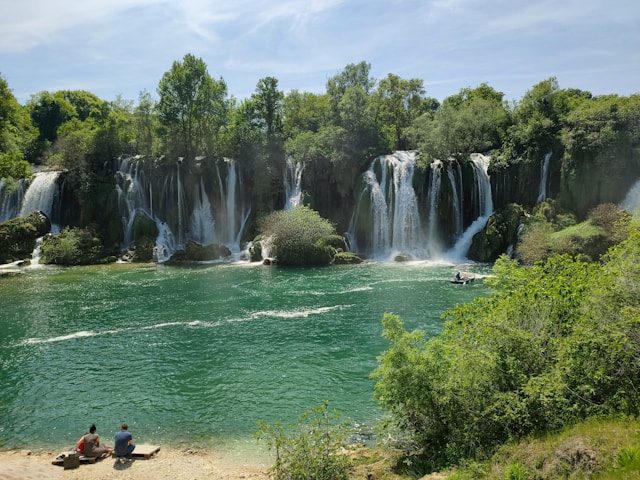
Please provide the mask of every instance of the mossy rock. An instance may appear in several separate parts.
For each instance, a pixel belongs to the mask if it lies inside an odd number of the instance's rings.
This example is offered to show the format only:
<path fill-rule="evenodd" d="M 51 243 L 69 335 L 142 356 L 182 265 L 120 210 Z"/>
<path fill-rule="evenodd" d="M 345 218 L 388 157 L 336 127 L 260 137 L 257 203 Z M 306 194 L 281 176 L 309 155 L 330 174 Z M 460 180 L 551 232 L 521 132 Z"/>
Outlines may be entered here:
<path fill-rule="evenodd" d="M 140 239 L 155 239 L 158 235 L 158 229 L 156 224 L 154 220 L 150 218 L 147 214 L 143 212 L 138 212 L 134 220 L 133 227 L 133 241 L 137 244 Z"/>
<path fill-rule="evenodd" d="M 30 257 L 35 247 L 36 239 L 45 235 L 51 230 L 51 223 L 47 216 L 41 212 L 34 212 L 27 216 L 12 219 L 0 224 L 0 263 L 7 263 L 23 259 Z"/>
<path fill-rule="evenodd" d="M 135 248 L 132 249 L 133 253 L 131 257 L 131 261 L 138 263 L 152 262 L 153 258 L 155 243 L 155 239 L 147 237 L 143 237 L 138 239 L 135 244 Z"/>
<path fill-rule="evenodd" d="M 256 241 L 254 240 L 249 248 L 249 258 L 251 262 L 256 262 L 262 260 L 262 246 L 261 241 Z"/>
<path fill-rule="evenodd" d="M 394 257 L 394 261 L 397 262 L 406 262 L 411 260 L 412 259 L 410 255 L 404 254 L 399 254 Z"/>
<path fill-rule="evenodd" d="M 41 263 L 65 266 L 84 265 L 104 263 L 105 256 L 102 242 L 93 228 L 67 228 L 60 233 L 55 235 L 49 235 L 44 238 L 42 245 L 42 254 Z"/>
<path fill-rule="evenodd" d="M 336 235 L 331 235 L 322 239 L 318 242 L 318 246 L 325 247 L 331 247 L 338 251 L 343 251 L 343 252 L 348 250 L 344 236 Z"/>
<path fill-rule="evenodd" d="M 493 262 L 512 245 L 516 245 L 518 238 L 518 230 L 525 218 L 525 212 L 522 206 L 515 204 L 510 204 L 501 211 L 496 213 L 490 217 L 484 229 L 474 236 L 468 255 L 470 259 L 482 262 Z"/>
<path fill-rule="evenodd" d="M 357 264 L 362 263 L 362 259 L 357 255 L 351 252 L 339 252 L 334 255 L 332 263 L 336 265 L 345 264 Z"/>
<path fill-rule="evenodd" d="M 184 262 L 190 262 L 211 261 L 231 256 L 231 251 L 224 245 L 213 244 L 205 246 L 189 240 L 184 249 L 175 253 L 170 260 L 171 263 Z"/>

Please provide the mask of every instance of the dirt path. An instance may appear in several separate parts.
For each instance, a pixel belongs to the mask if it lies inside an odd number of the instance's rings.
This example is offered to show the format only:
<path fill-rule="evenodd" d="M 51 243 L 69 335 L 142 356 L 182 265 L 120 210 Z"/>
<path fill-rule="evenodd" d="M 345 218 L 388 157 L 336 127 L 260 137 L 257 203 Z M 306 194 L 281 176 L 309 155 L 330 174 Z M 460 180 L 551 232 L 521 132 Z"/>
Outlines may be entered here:
<path fill-rule="evenodd" d="M 51 452 L 4 451 L 0 453 L 0 480 L 82 480 L 86 479 L 99 480 L 117 479 L 122 480 L 156 480 L 160 479 L 193 480 L 207 479 L 218 480 L 243 479 L 266 480 L 265 468 L 248 459 L 244 462 L 231 462 L 212 452 L 198 452 L 167 449 L 163 448 L 156 456 L 148 460 L 134 460 L 124 463 L 120 463 L 110 457 L 89 465 L 81 465 L 79 469 L 65 471 L 62 467 L 51 465 L 51 461 L 55 455 Z"/>

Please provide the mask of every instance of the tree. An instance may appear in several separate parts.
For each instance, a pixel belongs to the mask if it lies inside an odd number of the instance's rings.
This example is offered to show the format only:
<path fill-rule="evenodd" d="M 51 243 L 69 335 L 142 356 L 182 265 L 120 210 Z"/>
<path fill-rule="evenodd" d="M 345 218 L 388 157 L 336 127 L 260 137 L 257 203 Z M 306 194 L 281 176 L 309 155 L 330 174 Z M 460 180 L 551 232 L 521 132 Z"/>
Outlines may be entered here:
<path fill-rule="evenodd" d="M 19 104 L 9 87 L 8 83 L 0 76 L 0 153 L 13 153 L 11 158 L 16 159 L 16 152 L 21 159 L 25 156 L 37 136 L 37 132 L 33 126 L 27 110 Z"/>
<path fill-rule="evenodd" d="M 158 129 L 157 118 L 154 111 L 156 104 L 147 90 L 140 92 L 139 97 L 138 104 L 135 108 L 133 113 L 134 121 L 134 130 L 136 150 L 139 154 L 150 156 L 156 152 L 157 148 L 156 130 Z"/>
<path fill-rule="evenodd" d="M 500 147 L 504 138 L 506 129 L 510 121 L 509 115 L 502 101 L 503 95 L 487 85 L 483 84 L 474 89 L 464 88 L 459 93 L 445 99 L 435 114 L 427 112 L 416 119 L 412 127 L 412 134 L 427 159 L 446 159 L 450 157 L 461 159 L 466 159 L 471 152 L 483 152 Z"/>
<path fill-rule="evenodd" d="M 418 79 L 405 80 L 396 75 L 390 73 L 387 77 L 380 81 L 375 96 L 376 106 L 378 115 L 384 125 L 385 131 L 390 137 L 393 148 L 399 150 L 406 149 L 408 144 L 405 130 L 424 110 L 424 90 L 422 80 Z"/>
<path fill-rule="evenodd" d="M 76 111 L 72 104 L 65 99 L 62 92 L 57 92 L 53 94 L 44 90 L 31 98 L 27 105 L 33 122 L 39 131 L 39 139 L 48 142 L 54 142 L 57 138 L 58 129 L 63 123 L 72 119 L 78 116 Z"/>
<path fill-rule="evenodd" d="M 339 104 L 347 90 L 354 87 L 361 89 L 364 94 L 368 96 L 375 85 L 375 80 L 369 76 L 371 67 L 369 63 L 363 61 L 357 64 L 348 64 L 343 71 L 328 80 L 327 85 L 327 91 L 330 101 L 330 108 L 335 121 L 339 122 L 340 113 L 339 112 Z"/>
<path fill-rule="evenodd" d="M 257 115 L 261 119 L 265 133 L 268 139 L 282 132 L 282 112 L 284 95 L 278 88 L 278 80 L 273 77 L 266 77 L 259 80 L 256 87 L 256 91 L 252 96 Z"/>
<path fill-rule="evenodd" d="M 300 92 L 297 90 L 291 90 L 285 97 L 283 103 L 283 130 L 287 138 L 293 137 L 295 134 L 307 131 L 316 132 L 324 125 L 328 123 L 329 109 L 329 96 L 325 94 L 320 95 L 307 92 Z"/>
<path fill-rule="evenodd" d="M 165 72 L 158 86 L 159 101 L 157 107 L 160 121 L 166 132 L 168 149 L 171 153 L 191 159 L 200 153 L 212 153 L 219 144 L 220 129 L 226 124 L 229 104 L 226 98 L 227 88 L 223 79 L 215 80 L 209 75 L 205 62 L 200 58 L 187 53 L 182 62 L 175 61 L 169 71 Z"/>

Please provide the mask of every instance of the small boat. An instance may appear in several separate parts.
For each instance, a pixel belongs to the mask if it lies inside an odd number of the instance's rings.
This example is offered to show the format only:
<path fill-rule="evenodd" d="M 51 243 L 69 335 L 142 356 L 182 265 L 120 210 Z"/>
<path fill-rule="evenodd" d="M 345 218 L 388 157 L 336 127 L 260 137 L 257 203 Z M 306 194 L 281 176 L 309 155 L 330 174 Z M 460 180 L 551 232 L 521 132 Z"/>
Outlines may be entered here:
<path fill-rule="evenodd" d="M 457 284 L 467 284 L 472 282 L 476 279 L 473 275 L 465 273 L 463 274 L 458 273 L 454 278 L 450 280 L 450 283 Z"/>

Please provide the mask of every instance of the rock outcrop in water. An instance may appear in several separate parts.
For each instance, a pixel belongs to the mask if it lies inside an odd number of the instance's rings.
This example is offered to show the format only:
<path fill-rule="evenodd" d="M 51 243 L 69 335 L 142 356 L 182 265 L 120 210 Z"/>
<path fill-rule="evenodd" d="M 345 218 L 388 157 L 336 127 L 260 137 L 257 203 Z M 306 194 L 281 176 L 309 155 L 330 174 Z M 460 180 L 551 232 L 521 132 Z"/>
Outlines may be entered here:
<path fill-rule="evenodd" d="M 30 258 L 33 251 L 36 245 L 36 240 L 50 232 L 51 228 L 51 223 L 48 217 L 42 212 L 38 211 L 31 213 L 25 217 L 17 217 L 0 224 L 0 263 L 7 263 L 19 260 Z"/>

